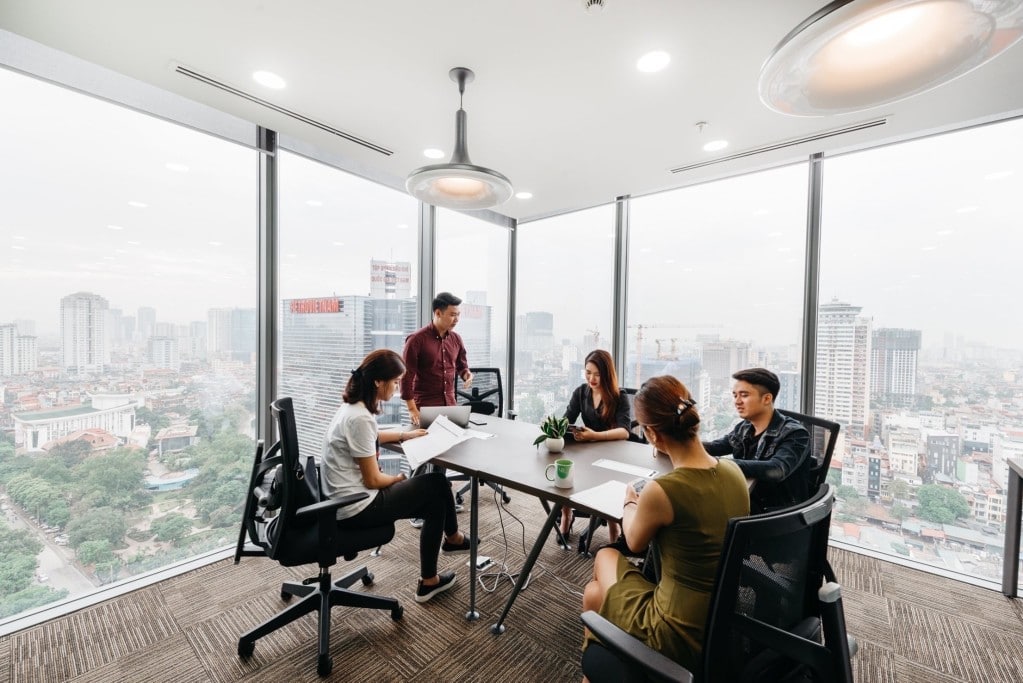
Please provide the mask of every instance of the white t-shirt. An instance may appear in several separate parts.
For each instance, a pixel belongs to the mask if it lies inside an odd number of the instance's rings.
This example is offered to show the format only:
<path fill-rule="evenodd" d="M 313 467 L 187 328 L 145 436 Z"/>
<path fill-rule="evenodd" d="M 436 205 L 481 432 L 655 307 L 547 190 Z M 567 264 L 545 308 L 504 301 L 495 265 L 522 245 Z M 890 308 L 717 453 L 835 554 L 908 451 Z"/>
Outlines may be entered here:
<path fill-rule="evenodd" d="M 366 492 L 370 494 L 369 498 L 338 509 L 336 519 L 346 519 L 359 513 L 371 503 L 379 491 L 365 487 L 357 458 L 377 457 L 377 422 L 363 403 L 353 404 L 343 403 L 336 413 L 327 432 L 321 458 L 322 488 L 329 497 L 335 498 L 354 493 Z"/>

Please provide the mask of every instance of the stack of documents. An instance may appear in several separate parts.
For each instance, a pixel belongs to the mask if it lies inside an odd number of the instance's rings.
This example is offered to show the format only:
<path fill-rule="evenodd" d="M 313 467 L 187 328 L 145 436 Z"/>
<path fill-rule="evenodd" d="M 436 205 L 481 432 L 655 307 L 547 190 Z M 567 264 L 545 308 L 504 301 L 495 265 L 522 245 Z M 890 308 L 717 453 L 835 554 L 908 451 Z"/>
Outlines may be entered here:
<path fill-rule="evenodd" d="M 433 458 L 445 452 L 455 445 L 472 438 L 472 434 L 454 424 L 445 415 L 439 415 L 429 427 L 425 436 L 407 440 L 402 443 L 404 453 L 412 469 L 416 469 Z"/>

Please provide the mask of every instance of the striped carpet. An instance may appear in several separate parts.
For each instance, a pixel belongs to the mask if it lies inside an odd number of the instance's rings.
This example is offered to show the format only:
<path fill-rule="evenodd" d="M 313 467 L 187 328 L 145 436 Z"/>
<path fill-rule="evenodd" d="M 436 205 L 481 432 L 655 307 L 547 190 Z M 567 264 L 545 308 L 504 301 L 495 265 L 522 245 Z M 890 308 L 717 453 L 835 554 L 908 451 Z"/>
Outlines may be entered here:
<path fill-rule="evenodd" d="M 0 638 L 0 683 L 59 681 L 316 681 L 316 619 L 311 614 L 257 642 L 254 656 L 243 662 L 236 653 L 238 635 L 280 610 L 279 582 L 314 576 L 316 567 L 285 569 L 264 558 L 244 558 L 239 566 L 221 561 L 35 627 Z M 370 591 L 396 597 L 406 606 L 403 621 L 393 622 L 387 612 L 334 608 L 331 641 L 334 669 L 330 681 L 577 681 L 582 676 L 578 663 L 581 629 L 578 620 L 582 587 L 589 575 L 591 561 L 548 542 L 531 580 L 508 616 L 506 634 L 496 637 L 489 632 L 512 586 L 507 578 L 487 576 L 477 595 L 481 621 L 467 623 L 468 575 L 465 556 L 441 556 L 441 569 L 457 569 L 460 583 L 451 591 L 422 606 L 411 600 L 418 572 L 417 531 L 399 521 L 395 538 L 377 559 L 364 554 L 355 562 L 367 564 L 377 579 Z M 848 552 L 833 549 L 832 562 L 843 586 L 848 627 L 861 645 L 853 664 L 858 682 L 913 683 L 1023 681 L 1023 605 L 997 593 Z M 537 500 L 515 493 L 504 513 L 493 499 L 481 493 L 482 552 L 518 567 L 544 518 Z M 347 564 L 334 567 L 337 576 Z M 468 513 L 459 517 L 467 526 Z"/>

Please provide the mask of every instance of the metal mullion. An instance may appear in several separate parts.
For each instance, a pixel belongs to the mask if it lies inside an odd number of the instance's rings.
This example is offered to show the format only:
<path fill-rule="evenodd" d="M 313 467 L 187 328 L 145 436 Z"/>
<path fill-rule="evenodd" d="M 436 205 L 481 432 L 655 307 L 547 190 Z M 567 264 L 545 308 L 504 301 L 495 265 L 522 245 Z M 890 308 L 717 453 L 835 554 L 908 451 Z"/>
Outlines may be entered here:
<path fill-rule="evenodd" d="M 612 305 L 612 345 L 611 354 L 618 369 L 618 376 L 623 377 L 626 369 L 627 339 L 627 318 L 629 249 L 629 196 L 619 196 L 615 203 L 615 227 L 613 300 Z"/>
<path fill-rule="evenodd" d="M 259 150 L 258 191 L 259 214 L 258 219 L 259 240 L 258 255 L 258 318 L 257 387 L 256 434 L 267 444 L 275 442 L 274 424 L 269 405 L 277 396 L 277 364 L 278 340 L 277 336 L 279 280 L 278 261 L 279 224 L 278 204 L 279 194 L 277 152 L 277 135 L 275 131 L 259 127 L 257 131 L 257 142 Z"/>
<path fill-rule="evenodd" d="M 806 414 L 814 414 L 815 383 L 816 367 L 817 314 L 819 302 L 820 241 L 822 207 L 822 170 L 823 153 L 815 153 L 809 158 L 805 271 L 803 309 L 803 339 L 801 359 L 801 375 L 802 381 L 800 401 L 800 411 Z"/>

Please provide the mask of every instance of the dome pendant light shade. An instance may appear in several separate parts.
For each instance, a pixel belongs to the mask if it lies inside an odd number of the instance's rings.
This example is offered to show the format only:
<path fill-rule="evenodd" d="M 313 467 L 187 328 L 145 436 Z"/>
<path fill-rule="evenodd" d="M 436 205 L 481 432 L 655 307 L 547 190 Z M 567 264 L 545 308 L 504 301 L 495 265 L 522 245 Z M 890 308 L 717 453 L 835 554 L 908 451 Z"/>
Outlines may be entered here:
<path fill-rule="evenodd" d="M 449 76 L 459 85 L 460 107 L 456 114 L 456 134 L 454 151 L 449 162 L 421 167 L 410 173 L 406 181 L 406 189 L 410 194 L 423 202 L 446 208 L 465 210 L 478 210 L 491 208 L 505 202 L 511 197 L 513 190 L 511 182 L 502 173 L 471 163 L 467 148 L 467 114 L 461 106 L 461 96 L 464 92 L 465 84 L 474 80 L 473 71 L 463 67 L 455 67 L 449 72 Z"/>
<path fill-rule="evenodd" d="M 853 112 L 897 101 L 929 90 L 971 71 L 1023 38 L 1023 0 L 835 0 L 802 22 L 779 43 L 760 71 L 759 92 L 764 105 L 778 112 L 798 116 L 818 116 Z"/>

